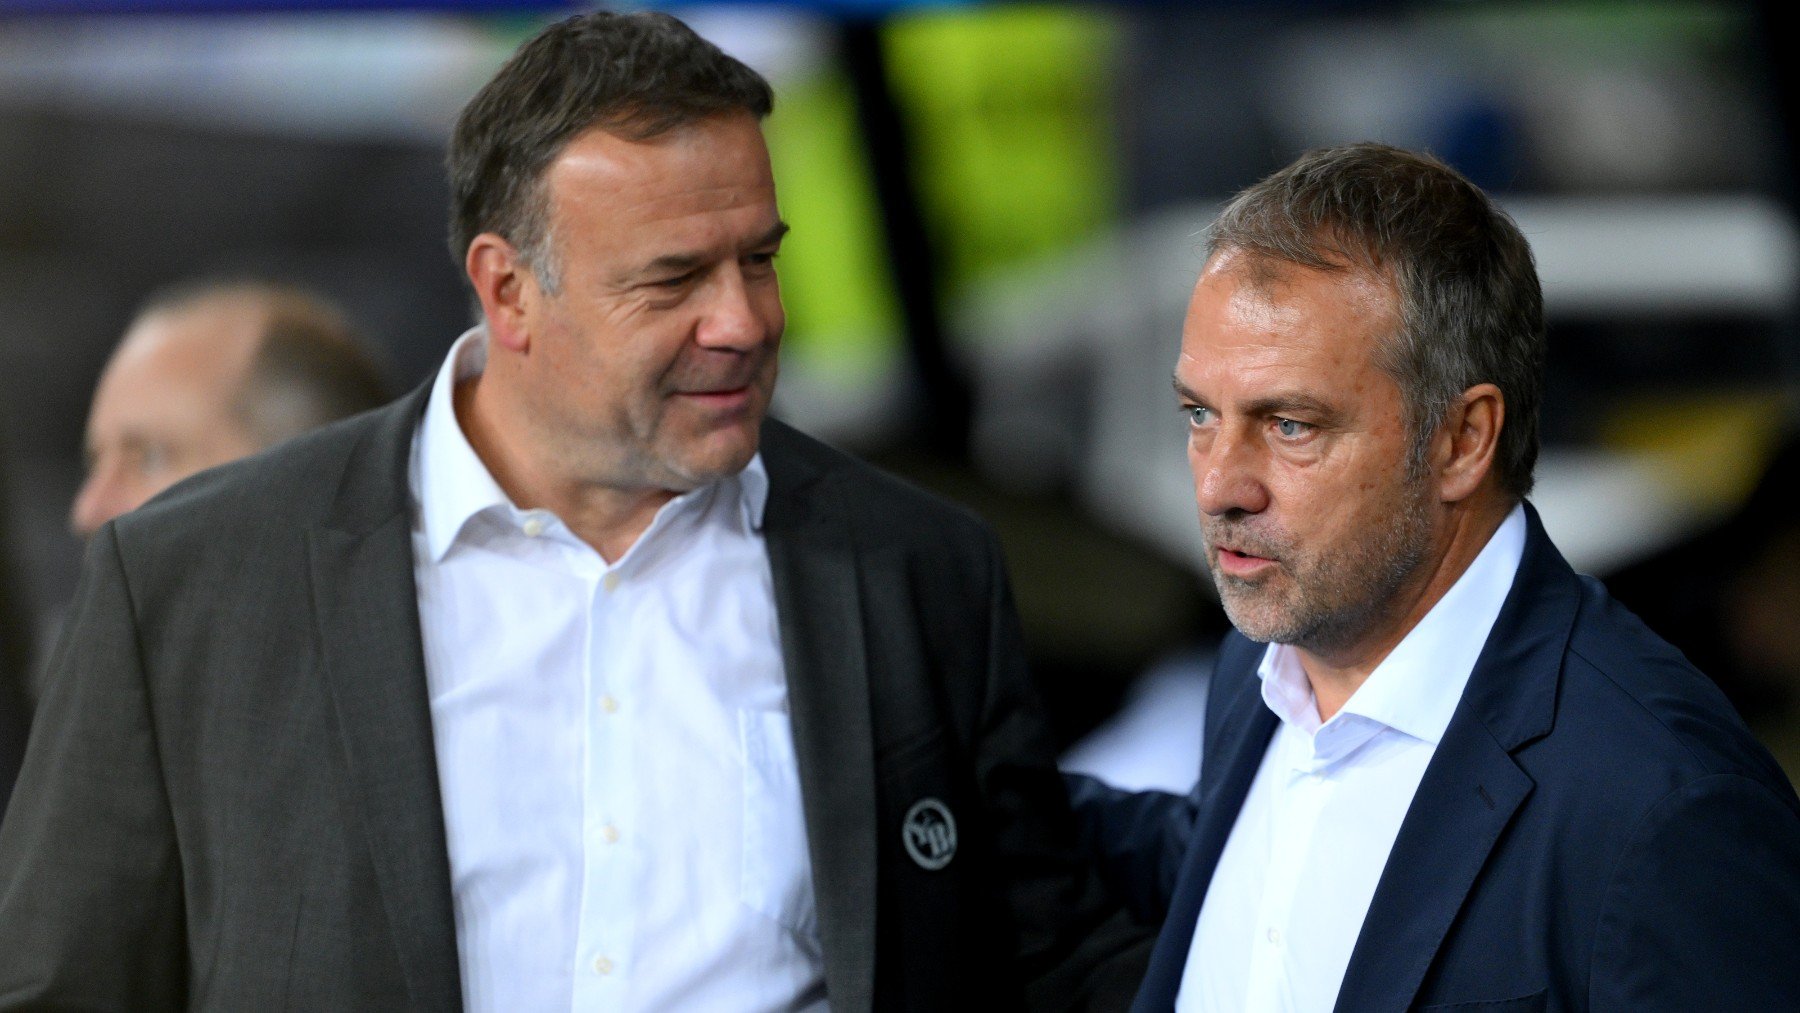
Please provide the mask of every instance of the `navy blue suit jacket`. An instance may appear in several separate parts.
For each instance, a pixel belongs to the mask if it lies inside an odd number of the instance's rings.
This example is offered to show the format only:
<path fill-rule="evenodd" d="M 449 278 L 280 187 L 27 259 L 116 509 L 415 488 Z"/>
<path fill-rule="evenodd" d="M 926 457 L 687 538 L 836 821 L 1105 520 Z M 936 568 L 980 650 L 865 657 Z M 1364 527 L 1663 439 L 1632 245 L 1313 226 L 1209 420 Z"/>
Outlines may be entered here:
<path fill-rule="evenodd" d="M 1607 594 L 1599 582 L 1573 573 L 1528 506 L 1529 536 L 1517 578 L 1404 820 L 1355 945 L 1335 1008 L 1342 1010 L 1800 1010 L 1800 976 L 1789 962 L 1800 952 L 1800 802 L 1779 769 L 1711 683 Z M 1114 880 L 1146 917 L 1167 916 L 1134 1010 L 1169 1010 L 1175 1001 L 1199 912 L 1214 870 L 1278 720 L 1261 701 L 1256 671 L 1263 647 L 1232 633 L 1219 657 L 1208 711 L 1202 779 L 1192 796 L 1120 795 L 1088 785 L 1076 791 L 1078 809 Z"/>

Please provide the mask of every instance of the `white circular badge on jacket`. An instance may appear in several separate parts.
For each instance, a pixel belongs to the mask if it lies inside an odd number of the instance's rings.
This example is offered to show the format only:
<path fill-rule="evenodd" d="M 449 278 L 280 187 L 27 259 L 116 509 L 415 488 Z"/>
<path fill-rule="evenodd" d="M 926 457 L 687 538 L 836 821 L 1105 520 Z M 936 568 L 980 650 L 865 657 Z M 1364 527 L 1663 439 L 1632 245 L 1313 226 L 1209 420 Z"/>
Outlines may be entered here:
<path fill-rule="evenodd" d="M 936 797 L 927 797 L 916 802 L 906 814 L 902 829 L 903 843 L 909 855 L 921 868 L 931 871 L 943 869 L 953 859 L 957 844 L 957 834 L 955 821 L 948 807 Z"/>

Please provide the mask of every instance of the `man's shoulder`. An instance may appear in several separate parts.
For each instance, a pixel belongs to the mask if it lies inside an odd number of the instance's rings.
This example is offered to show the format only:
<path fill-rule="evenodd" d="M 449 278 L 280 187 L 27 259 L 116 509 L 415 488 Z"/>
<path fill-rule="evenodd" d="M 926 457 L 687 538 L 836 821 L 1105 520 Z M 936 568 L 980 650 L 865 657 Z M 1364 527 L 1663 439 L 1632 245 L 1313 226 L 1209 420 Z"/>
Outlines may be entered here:
<path fill-rule="evenodd" d="M 1571 760 L 1591 769 L 1616 787 L 1634 787 L 1648 799 L 1710 777 L 1741 777 L 1764 786 L 1791 801 L 1793 791 L 1768 753 L 1756 740 L 1715 684 L 1606 591 L 1597 579 L 1580 576 L 1581 598 L 1565 654 L 1556 723 L 1549 740 L 1560 740 Z"/>
<path fill-rule="evenodd" d="M 273 526 L 313 524 L 325 517 L 342 488 L 350 466 L 361 448 L 385 436 L 392 440 L 400 428 L 408 426 L 411 397 L 313 430 L 253 455 L 201 472 L 179 483 L 114 522 L 121 545 L 167 542 L 189 532 L 215 539 L 249 529 L 266 530 Z M 404 500 L 404 472 L 396 467 L 390 486 L 397 503 Z"/>
<path fill-rule="evenodd" d="M 770 475 L 772 497 L 778 491 L 802 496 L 827 495 L 844 510 L 850 522 L 859 529 L 879 531 L 889 536 L 914 537 L 926 536 L 939 540 L 989 542 L 992 537 L 987 524 L 971 510 L 925 490 L 772 418 L 764 425 L 762 445 L 764 461 Z"/>

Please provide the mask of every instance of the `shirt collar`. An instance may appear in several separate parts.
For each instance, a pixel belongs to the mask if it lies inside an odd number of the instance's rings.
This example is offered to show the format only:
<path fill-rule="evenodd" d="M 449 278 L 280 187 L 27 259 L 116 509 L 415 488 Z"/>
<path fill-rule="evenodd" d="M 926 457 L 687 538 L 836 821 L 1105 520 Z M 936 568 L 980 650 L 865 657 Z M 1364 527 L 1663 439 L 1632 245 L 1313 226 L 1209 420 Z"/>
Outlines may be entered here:
<path fill-rule="evenodd" d="M 457 339 L 437 373 L 416 438 L 411 483 L 431 561 L 442 561 L 473 517 L 498 506 L 519 513 L 470 444 L 456 417 L 453 397 L 456 384 L 482 374 L 487 361 L 487 338 L 484 326 L 475 326 Z M 760 452 L 738 474 L 723 480 L 722 494 L 737 495 L 741 518 L 748 531 L 761 531 L 770 484 Z M 665 511 L 704 499 L 689 492 L 664 506 Z"/>
<path fill-rule="evenodd" d="M 494 506 L 511 506 L 511 502 L 474 451 L 456 418 L 453 398 L 456 382 L 480 375 L 486 366 L 486 331 L 478 326 L 458 338 L 436 375 L 417 437 L 415 489 L 420 506 L 420 518 L 432 562 L 442 561 L 470 518 Z"/>
<path fill-rule="evenodd" d="M 1516 505 L 1464 573 L 1355 691 L 1334 720 L 1346 715 L 1371 721 L 1434 745 L 1441 740 L 1512 584 L 1523 555 L 1526 529 L 1523 505 Z M 1286 723 L 1312 734 L 1320 728 L 1315 699 L 1295 649 L 1289 645 L 1271 644 L 1258 668 L 1265 704 Z"/>

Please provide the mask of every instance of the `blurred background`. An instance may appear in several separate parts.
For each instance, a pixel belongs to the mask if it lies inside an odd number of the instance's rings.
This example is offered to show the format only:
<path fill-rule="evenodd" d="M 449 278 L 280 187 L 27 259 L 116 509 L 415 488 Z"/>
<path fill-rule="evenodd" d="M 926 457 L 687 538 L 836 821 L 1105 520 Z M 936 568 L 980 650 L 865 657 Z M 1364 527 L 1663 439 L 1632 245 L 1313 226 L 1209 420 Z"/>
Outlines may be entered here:
<path fill-rule="evenodd" d="M 784 214 L 794 228 L 779 265 L 789 317 L 777 414 L 979 510 L 1005 540 L 1031 650 L 1062 742 L 1075 743 L 1131 705 L 1077 753 L 1131 785 L 1191 781 L 1210 645 L 1225 627 L 1202 570 L 1180 416 L 1167 386 L 1205 226 L 1222 200 L 1311 147 L 1370 138 L 1436 152 L 1499 197 L 1534 243 L 1552 324 L 1544 454 L 1535 502 L 1575 567 L 1598 575 L 1720 681 L 1779 754 L 1800 758 L 1800 526 L 1786 483 L 1800 382 L 1794 83 L 1771 3 L 1324 2 L 660 4 L 772 79 L 778 99 L 768 130 Z M 195 275 L 260 276 L 315 288 L 341 303 L 375 342 L 397 389 L 423 382 L 471 316 L 457 266 L 445 248 L 444 143 L 457 110 L 526 35 L 578 7 L 477 0 L 290 2 L 226 0 L 0 0 L 0 663 L 23 670 L 44 653 L 73 590 L 81 548 L 66 519 L 82 473 L 83 424 L 99 370 L 145 295 Z"/>

